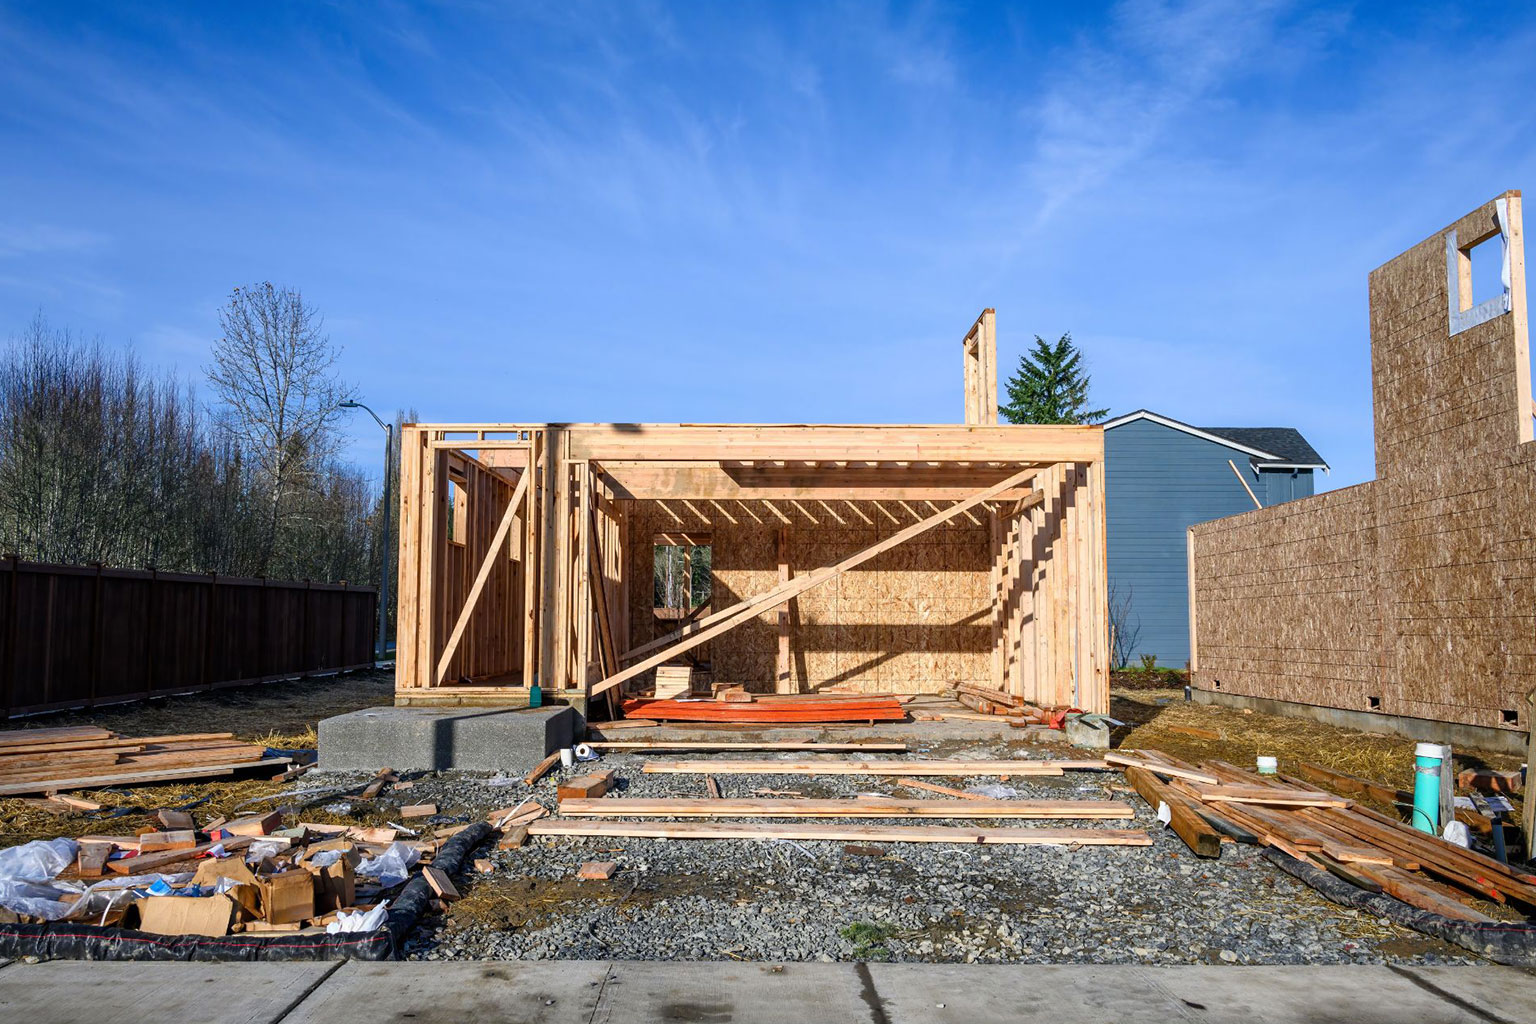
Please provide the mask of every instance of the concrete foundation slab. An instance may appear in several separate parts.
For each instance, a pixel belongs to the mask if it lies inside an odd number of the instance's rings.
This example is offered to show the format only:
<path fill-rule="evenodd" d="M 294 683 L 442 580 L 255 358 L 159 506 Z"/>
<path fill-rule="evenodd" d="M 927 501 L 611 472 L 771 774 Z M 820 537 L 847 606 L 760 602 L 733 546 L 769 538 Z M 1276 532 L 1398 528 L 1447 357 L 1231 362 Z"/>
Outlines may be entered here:
<path fill-rule="evenodd" d="M 321 770 L 377 770 L 386 766 L 396 770 L 449 769 L 524 773 L 550 752 L 571 745 L 581 724 L 577 712 L 568 706 L 532 709 L 496 709 L 379 707 L 321 720 L 318 730 L 318 757 Z"/>
<path fill-rule="evenodd" d="M 1471 748 L 1520 755 L 1526 752 L 1527 733 L 1514 729 L 1498 729 L 1459 723 L 1443 722 L 1365 711 L 1337 708 L 1196 688 L 1191 691 L 1191 699 L 1197 703 L 1235 708 L 1245 708 L 1264 713 L 1305 719 L 1369 733 L 1399 735 L 1411 740 L 1450 744 L 1458 748 Z"/>
<path fill-rule="evenodd" d="M 111 1020 L 112 1024 L 162 1024 L 173 1021 L 217 1021 L 221 1024 L 261 1024 L 278 1019 L 298 1002 L 337 965 L 325 963 L 254 963 L 250 964 L 99 962 L 52 961 L 39 964 L 16 964 L 0 972 L 0 1020 L 32 1023 Z"/>
<path fill-rule="evenodd" d="M 1452 1001 L 1460 1002 L 1483 1013 L 1487 1020 L 1523 1021 L 1536 1017 L 1536 978 L 1530 974 L 1509 970 L 1473 970 L 1451 967 L 1394 967 L 1394 971 L 1418 986 Z"/>
<path fill-rule="evenodd" d="M 466 1024 L 478 1021 L 554 1022 L 591 1021 L 610 966 L 602 961 L 524 963 L 489 961 L 481 962 L 386 963 L 347 963 L 285 1019 L 282 1024 L 379 1024 L 383 1021 L 408 1021 L 412 1024 Z"/>

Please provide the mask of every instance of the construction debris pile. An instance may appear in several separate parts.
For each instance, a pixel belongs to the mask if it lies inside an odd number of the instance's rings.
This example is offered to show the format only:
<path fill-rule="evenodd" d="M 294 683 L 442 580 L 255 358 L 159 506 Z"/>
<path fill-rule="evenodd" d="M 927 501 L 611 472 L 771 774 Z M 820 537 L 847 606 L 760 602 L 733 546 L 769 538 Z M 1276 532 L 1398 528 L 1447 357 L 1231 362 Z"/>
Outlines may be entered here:
<path fill-rule="evenodd" d="M 271 755 L 263 745 L 236 741 L 232 733 L 201 733 L 129 738 L 98 727 L 72 727 L 0 731 L 0 796 L 6 796 L 229 775 L 239 769 L 283 769 L 292 759 Z"/>
<path fill-rule="evenodd" d="M 1326 872 L 1368 893 L 1385 893 L 1406 904 L 1452 920 L 1495 925 L 1497 919 L 1464 902 L 1469 898 L 1503 905 L 1526 915 L 1536 911 L 1536 876 L 1504 862 L 1427 833 L 1288 774 L 1258 774 L 1215 759 L 1192 765 L 1154 750 L 1111 752 L 1105 759 L 1123 768 L 1128 781 L 1199 857 L 1218 857 L 1223 842 L 1253 843 L 1279 850 L 1297 862 Z M 1306 774 L 1341 788 L 1370 786 L 1363 780 L 1309 766 Z M 1385 789 L 1388 797 L 1409 796 Z"/>

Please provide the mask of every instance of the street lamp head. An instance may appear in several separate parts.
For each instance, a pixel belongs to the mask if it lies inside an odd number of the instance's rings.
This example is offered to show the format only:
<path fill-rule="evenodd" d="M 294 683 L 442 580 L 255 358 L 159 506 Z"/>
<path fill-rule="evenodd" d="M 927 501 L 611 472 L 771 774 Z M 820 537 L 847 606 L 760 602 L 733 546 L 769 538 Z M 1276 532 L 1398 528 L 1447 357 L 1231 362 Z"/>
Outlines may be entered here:
<path fill-rule="evenodd" d="M 339 408 L 345 408 L 349 409 L 361 407 L 359 403 L 354 400 L 346 400 L 339 403 Z"/>

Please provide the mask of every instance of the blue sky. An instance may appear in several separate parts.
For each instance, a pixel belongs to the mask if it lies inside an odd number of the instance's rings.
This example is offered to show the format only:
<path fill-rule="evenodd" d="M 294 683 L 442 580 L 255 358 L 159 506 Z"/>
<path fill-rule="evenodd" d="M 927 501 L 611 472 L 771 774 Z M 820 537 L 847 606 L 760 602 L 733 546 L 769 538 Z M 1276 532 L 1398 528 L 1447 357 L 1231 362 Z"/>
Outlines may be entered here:
<path fill-rule="evenodd" d="M 382 411 L 414 405 L 424 419 L 955 422 L 963 409 L 958 340 L 982 306 L 996 306 L 1005 370 L 1034 336 L 1072 331 L 1090 360 L 1097 399 L 1117 412 L 1145 407 L 1201 425 L 1297 425 L 1332 464 L 1334 487 L 1372 477 L 1366 273 L 1503 189 L 1536 185 L 1536 17 L 1520 5 L 1209 3 L 1086 4 L 538 3 L 183 5 L 0 4 L 0 335 L 18 332 L 36 312 L 199 379 L 222 300 L 233 286 L 264 280 L 297 286 L 320 309 L 364 400 Z M 358 422 L 353 457 L 374 464 L 377 428 Z"/>

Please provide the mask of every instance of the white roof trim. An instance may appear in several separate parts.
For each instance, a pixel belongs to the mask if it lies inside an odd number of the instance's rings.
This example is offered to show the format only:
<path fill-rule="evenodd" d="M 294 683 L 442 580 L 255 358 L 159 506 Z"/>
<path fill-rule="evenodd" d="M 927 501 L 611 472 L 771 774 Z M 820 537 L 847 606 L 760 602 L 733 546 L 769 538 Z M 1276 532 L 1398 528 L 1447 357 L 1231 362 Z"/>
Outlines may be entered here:
<path fill-rule="evenodd" d="M 1288 470 L 1321 469 L 1326 472 L 1329 468 L 1326 463 L 1311 464 L 1299 463 L 1278 463 L 1264 462 L 1253 467 L 1260 470 Z"/>
<path fill-rule="evenodd" d="M 1189 425 L 1145 410 L 1140 410 L 1101 424 L 1102 428 L 1106 430 L 1140 419 L 1146 419 L 1154 422 L 1259 458 L 1269 462 L 1278 463 L 1281 457 L 1270 453 L 1243 445 L 1218 435 L 1212 434 Z"/>

